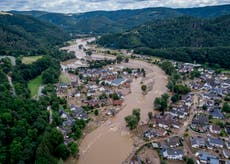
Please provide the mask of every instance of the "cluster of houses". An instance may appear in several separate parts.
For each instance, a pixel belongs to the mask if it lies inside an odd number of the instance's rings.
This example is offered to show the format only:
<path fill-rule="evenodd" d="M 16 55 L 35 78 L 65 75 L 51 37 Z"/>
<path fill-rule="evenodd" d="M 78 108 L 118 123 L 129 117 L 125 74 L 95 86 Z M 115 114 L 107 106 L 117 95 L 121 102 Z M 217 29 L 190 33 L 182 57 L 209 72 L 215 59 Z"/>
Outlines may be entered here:
<path fill-rule="evenodd" d="M 88 120 L 92 111 L 97 109 L 102 117 L 97 117 L 97 119 L 103 119 L 109 116 L 113 116 L 122 108 L 124 101 L 124 96 L 130 92 L 130 87 L 132 79 L 142 75 L 140 69 L 131 69 L 118 66 L 106 66 L 103 68 L 96 68 L 88 69 L 80 67 L 74 67 L 79 63 L 75 63 L 72 67 L 72 65 L 62 69 L 67 69 L 77 73 L 77 75 L 69 72 L 68 74 L 70 81 L 67 83 L 58 83 L 56 86 L 56 92 L 58 96 L 66 99 L 68 103 L 70 110 L 64 110 L 64 109 L 60 111 L 60 116 L 63 120 L 63 125 L 58 129 L 63 133 L 66 144 L 74 140 L 68 136 L 72 133 L 71 128 L 75 123 L 76 120 Z"/>
<path fill-rule="evenodd" d="M 174 160 L 183 160 L 185 153 L 183 149 L 183 144 L 182 142 L 183 140 L 184 139 L 178 136 L 171 136 L 173 137 L 169 137 L 169 138 L 159 142 L 153 142 L 152 145 L 153 148 L 156 148 L 160 149 L 160 155 L 161 155 L 163 159 Z"/>
<path fill-rule="evenodd" d="M 198 96 L 198 102 L 196 112 L 194 116 L 190 125 L 191 129 L 195 131 L 195 135 L 200 133 L 200 136 L 196 136 L 192 135 L 189 139 L 193 150 L 198 152 L 194 155 L 196 155 L 198 159 L 198 163 L 209 163 L 214 164 L 225 163 L 229 163 L 229 153 L 230 155 L 229 146 L 230 139 L 229 136 L 229 121 L 228 117 L 226 113 L 222 111 L 222 107 L 225 96 L 230 94 L 230 78 L 229 74 L 217 74 L 212 70 L 207 70 L 200 67 L 200 65 L 189 64 L 185 63 L 186 64 L 181 64 L 177 65 L 178 71 L 182 73 L 190 73 L 196 69 L 200 72 L 200 75 L 201 76 L 189 81 L 188 85 Z"/>
<path fill-rule="evenodd" d="M 170 109 L 162 115 L 163 114 L 156 114 L 152 119 L 153 126 L 144 131 L 142 138 L 153 141 L 152 146 L 155 148 L 160 149 L 160 154 L 163 159 L 172 160 L 183 160 L 183 157 L 189 153 L 182 145 L 182 138 L 178 137 L 171 137 L 165 142 L 158 142 L 161 140 L 170 136 L 172 128 L 175 132 L 183 126 L 184 121 L 188 119 L 190 115 L 192 115 L 188 128 L 192 133 L 188 132 L 188 145 L 196 159 L 196 163 L 221 164 L 219 163 L 230 164 L 230 124 L 229 115 L 222 110 L 223 101 L 226 96 L 230 94 L 230 74 L 217 74 L 212 70 L 206 70 L 200 67 L 202 65 L 186 63 L 179 63 L 175 62 L 174 65 L 179 73 L 186 75 L 190 74 L 195 70 L 200 72 L 200 77 L 197 77 L 191 80 L 186 80 L 185 84 L 191 88 L 192 92 L 182 97 L 180 101 L 175 104 L 171 104 Z M 191 113 L 191 108 L 193 104 L 195 108 L 193 112 Z M 196 95 L 196 98 L 193 96 Z"/>
<path fill-rule="evenodd" d="M 78 107 L 72 104 L 71 106 L 70 104 L 70 111 L 68 112 L 64 111 L 64 109 L 62 109 L 59 111 L 60 117 L 63 121 L 61 126 L 57 128 L 62 132 L 62 133 L 64 137 L 64 143 L 67 144 L 75 140 L 71 137 L 70 137 L 72 133 L 72 128 L 77 120 L 82 120 L 87 121 L 89 119 L 88 115 L 84 110 L 82 107 Z"/>
<path fill-rule="evenodd" d="M 183 98 L 168 111 L 164 113 L 164 115 L 160 114 L 162 113 L 158 114 L 154 115 L 154 116 L 151 121 L 153 124 L 153 128 L 150 128 L 144 132 L 144 136 L 142 136 L 146 139 L 152 139 L 156 137 L 159 137 L 166 136 L 168 130 L 169 131 L 171 128 L 176 129 L 180 129 L 181 126 L 183 126 L 183 122 L 188 118 L 193 99 L 193 94 L 190 94 L 190 93 L 186 95 L 182 97 Z"/>

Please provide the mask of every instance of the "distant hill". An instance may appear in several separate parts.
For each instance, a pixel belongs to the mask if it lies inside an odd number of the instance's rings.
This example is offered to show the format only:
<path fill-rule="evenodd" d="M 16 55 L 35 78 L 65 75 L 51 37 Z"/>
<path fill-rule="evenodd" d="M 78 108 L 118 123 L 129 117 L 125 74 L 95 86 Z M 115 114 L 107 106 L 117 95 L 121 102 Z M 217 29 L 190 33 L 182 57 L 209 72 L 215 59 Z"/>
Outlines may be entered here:
<path fill-rule="evenodd" d="M 28 50 L 41 49 L 58 45 L 58 44 L 62 44 L 65 40 L 69 39 L 69 35 L 61 29 L 49 23 L 41 21 L 33 17 L 29 16 L 14 14 L 11 15 L 7 14 L 0 14 L 0 50 L 3 51 L 24 51 Z"/>
<path fill-rule="evenodd" d="M 188 15 L 202 18 L 212 18 L 230 14 L 230 5 L 221 5 L 219 6 L 211 6 L 203 7 L 191 8 L 177 9 L 178 12 Z"/>
<path fill-rule="evenodd" d="M 230 46 L 230 15 L 208 20 L 187 16 L 184 16 L 175 18 L 167 19 L 156 21 L 142 25 L 127 32 L 119 34 L 112 34 L 103 36 L 99 39 L 98 43 L 105 46 L 116 48 L 133 48 L 140 47 L 161 48 L 184 47 L 205 47 L 226 46 Z"/>
<path fill-rule="evenodd" d="M 185 16 L 155 21 L 154 22 L 145 24 L 123 33 L 117 34 L 111 34 L 102 36 L 97 42 L 99 44 L 103 46 L 113 48 L 117 48 L 134 49 L 138 53 L 158 56 L 166 58 L 184 61 L 188 62 L 192 62 L 195 60 L 202 63 L 207 62 L 220 65 L 224 67 L 230 68 L 230 15 L 227 15 L 216 18 L 210 19 L 205 19 L 197 18 L 189 16 Z"/>
<path fill-rule="evenodd" d="M 106 11 L 98 11 L 75 14 L 50 13 L 39 11 L 33 11 L 21 12 L 13 11 L 13 12 L 30 15 L 35 17 L 41 20 L 50 22 L 63 28 L 70 32 L 81 33 L 88 33 L 86 34 L 93 33 L 99 34 L 108 33 L 116 33 L 123 32 L 130 29 L 145 23 L 160 19 L 171 18 L 180 17 L 178 16 L 186 15 L 198 17 L 203 18 L 211 18 L 220 16 L 230 14 L 230 5 L 223 5 L 221 6 L 212 6 L 208 7 L 192 8 L 176 9 L 160 7 L 156 8 L 150 8 L 131 10 Z"/>

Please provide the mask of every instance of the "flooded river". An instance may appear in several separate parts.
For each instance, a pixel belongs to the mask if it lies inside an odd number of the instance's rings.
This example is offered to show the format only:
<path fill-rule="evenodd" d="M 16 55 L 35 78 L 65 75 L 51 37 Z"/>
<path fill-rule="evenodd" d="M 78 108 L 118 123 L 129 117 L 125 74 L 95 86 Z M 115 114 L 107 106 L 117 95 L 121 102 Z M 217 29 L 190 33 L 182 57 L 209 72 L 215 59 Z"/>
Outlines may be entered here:
<path fill-rule="evenodd" d="M 148 112 L 153 111 L 153 104 L 154 98 L 159 96 L 167 91 L 166 85 L 167 83 L 167 77 L 163 71 L 159 67 L 142 61 L 136 60 L 130 60 L 129 63 L 122 64 L 125 66 L 140 68 L 144 68 L 146 71 L 146 78 L 143 83 L 153 82 L 153 88 L 147 95 L 143 95 L 141 89 L 141 84 L 142 78 L 135 79 L 131 85 L 131 93 L 125 97 L 125 107 L 114 117 L 108 120 L 95 130 L 89 134 L 87 134 L 81 143 L 80 148 L 80 159 L 75 163 L 82 164 L 119 164 L 123 162 L 126 158 L 133 150 L 133 144 L 134 144 L 128 129 L 126 128 L 126 124 L 124 120 L 126 116 L 131 114 L 134 108 L 141 108 L 141 121 L 146 122 L 148 118 Z"/>
<path fill-rule="evenodd" d="M 157 67 L 141 61 L 135 61 L 133 60 L 128 64 L 137 66 L 140 64 L 142 67 L 146 67 L 148 70 L 147 76 L 148 80 L 154 82 L 153 90 L 146 95 L 142 95 L 141 87 L 140 83 L 141 79 L 134 80 L 131 86 L 132 93 L 126 96 L 125 101 L 126 107 L 113 118 L 112 118 L 107 121 L 101 126 L 91 133 L 86 136 L 80 146 L 80 158 L 78 162 L 80 164 L 116 164 L 121 164 L 133 149 L 133 143 L 130 135 L 128 130 L 125 125 L 124 117 L 132 113 L 133 108 L 141 108 L 141 121 L 145 122 L 148 118 L 148 112 L 153 111 L 153 101 L 156 96 L 159 96 L 167 91 L 166 85 L 167 81 L 167 78 L 162 70 Z"/>

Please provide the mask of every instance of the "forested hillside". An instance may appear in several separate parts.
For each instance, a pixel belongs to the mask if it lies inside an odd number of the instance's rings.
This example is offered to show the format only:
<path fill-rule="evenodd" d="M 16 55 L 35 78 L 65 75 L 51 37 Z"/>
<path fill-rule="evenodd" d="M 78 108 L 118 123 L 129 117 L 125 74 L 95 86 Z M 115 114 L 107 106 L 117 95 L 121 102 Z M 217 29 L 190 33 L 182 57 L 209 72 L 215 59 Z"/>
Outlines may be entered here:
<path fill-rule="evenodd" d="M 54 67 L 57 63 L 55 59 L 49 58 L 44 58 L 30 65 L 25 65 L 17 61 L 17 66 L 12 66 L 10 62 L 11 61 L 6 58 L 0 60 L 0 126 L 0 163 L 4 164 L 9 163 L 57 163 L 61 156 L 59 155 L 64 153 L 57 148 L 65 146 L 67 153 L 68 149 L 63 143 L 63 136 L 55 127 L 60 124 L 61 119 L 55 118 L 51 125 L 49 122 L 49 114 L 46 107 L 50 106 L 58 112 L 58 105 L 66 105 L 65 101 L 57 97 L 55 93 L 41 97 L 40 100 L 36 101 L 29 98 L 29 91 L 27 85 L 27 80 L 33 78 L 48 68 Z M 9 83 L 7 76 L 12 76 L 12 82 L 16 92 L 14 95 L 12 92 L 12 87 Z M 56 69 L 57 72 L 60 69 Z"/>
<path fill-rule="evenodd" d="M 53 84 L 57 82 L 60 74 L 60 61 L 75 57 L 73 54 L 63 51 L 59 51 L 59 47 L 64 41 L 69 39 L 69 35 L 61 29 L 46 22 L 45 23 L 30 16 L 5 14 L 7 15 L 0 15 L 0 55 L 12 55 L 16 57 L 16 65 L 12 65 L 9 58 L 0 58 L 0 164 L 19 163 L 23 163 L 27 164 L 34 163 L 40 164 L 45 163 L 50 164 L 54 164 L 66 159 L 69 155 L 75 155 L 78 150 L 77 144 L 71 143 L 65 146 L 63 135 L 56 127 L 62 123 L 58 113 L 60 107 L 66 108 L 67 105 L 65 100 L 57 97 Z M 28 87 L 28 81 L 37 77 L 42 75 L 42 84 L 49 84 L 44 88 L 48 91 L 37 100 L 30 98 L 30 91 Z M 34 55 L 40 54 L 44 57 L 30 64 L 23 64 L 21 60 L 23 56 Z M 52 115 L 52 123 L 49 118 L 50 113 L 47 110 L 48 107 L 53 110 Z"/>
<path fill-rule="evenodd" d="M 41 51 L 45 49 L 51 48 L 57 46 L 55 45 L 63 44 L 63 42 L 69 39 L 69 35 L 61 29 L 53 25 L 46 22 L 43 22 L 37 19 L 30 16 L 20 15 L 14 14 L 12 15 L 0 15 L 0 46 L 1 54 L 10 53 L 8 52 L 13 52 L 11 55 L 18 52 L 24 52 L 29 53 L 28 50 L 31 51 L 36 51 L 40 50 Z"/>
<path fill-rule="evenodd" d="M 96 42 L 99 44 L 107 47 L 116 48 L 135 49 L 139 53 L 158 56 L 166 58 L 184 61 L 189 62 L 197 61 L 202 63 L 206 62 L 219 64 L 224 67 L 229 67 L 230 63 L 230 48 L 229 50 L 230 42 L 230 14 L 225 16 L 220 17 L 213 19 L 203 19 L 192 17 L 185 16 L 163 20 L 155 21 L 152 23 L 145 24 L 131 30 L 127 32 L 119 34 L 112 34 L 103 36 Z"/>
<path fill-rule="evenodd" d="M 184 47 L 205 47 L 226 46 L 230 45 L 229 41 L 230 35 L 230 14 L 229 16 L 225 16 L 211 20 L 207 20 L 191 17 L 185 16 L 177 18 L 169 19 L 165 20 L 155 21 L 153 23 L 147 24 L 142 25 L 128 32 L 112 35 L 105 35 L 97 42 L 102 45 L 117 48 L 134 48 L 138 47 L 161 48 Z"/>
<path fill-rule="evenodd" d="M 155 20 L 179 17 L 179 16 L 186 15 L 194 16 L 202 18 L 210 18 L 217 17 L 223 15 L 230 14 L 230 5 L 223 5 L 221 6 L 215 6 L 194 8 L 176 9 L 160 7 L 158 8 L 150 8 L 131 10 L 106 11 L 98 11 L 75 14 L 48 13 L 46 12 L 36 11 L 20 12 L 12 11 L 15 13 L 20 13 L 30 15 L 35 17 L 41 20 L 49 22 L 58 26 L 70 32 L 76 33 L 97 34 L 110 33 L 114 33 L 123 32 L 132 28 Z"/>

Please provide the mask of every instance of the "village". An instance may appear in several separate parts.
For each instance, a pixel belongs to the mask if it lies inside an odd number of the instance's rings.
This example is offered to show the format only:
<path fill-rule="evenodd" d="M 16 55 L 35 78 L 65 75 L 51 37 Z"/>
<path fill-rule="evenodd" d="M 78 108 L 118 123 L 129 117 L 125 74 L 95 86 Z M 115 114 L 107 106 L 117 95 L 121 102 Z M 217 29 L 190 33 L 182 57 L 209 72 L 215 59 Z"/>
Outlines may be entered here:
<path fill-rule="evenodd" d="M 229 101 L 230 85 L 229 74 L 219 73 L 215 73 L 215 71 L 210 69 L 204 69 L 201 65 L 188 63 L 171 62 L 179 73 L 184 77 L 191 75 L 192 72 L 196 72 L 199 75 L 183 82 L 191 89 L 191 92 L 184 95 L 176 103 L 170 102 L 169 109 L 163 114 L 158 114 L 149 117 L 149 123 L 140 128 L 142 133 L 138 137 L 143 137 L 144 143 L 136 153 L 131 163 L 143 163 L 160 163 L 156 161 L 161 161 L 161 163 L 180 163 L 188 163 L 192 161 L 192 158 L 197 163 L 204 163 L 215 164 L 224 163 L 228 164 L 230 155 L 229 138 L 230 130 L 229 114 L 230 110 Z"/>
<path fill-rule="evenodd" d="M 153 110 L 152 114 L 148 113 L 149 120 L 141 122 L 133 134 L 138 141 L 135 145 L 135 149 L 123 163 L 172 163 L 183 163 L 192 159 L 199 163 L 208 163 L 212 164 L 225 163 L 229 163 L 230 151 L 230 144 L 229 135 L 230 131 L 229 112 L 230 112 L 229 101 L 230 85 L 229 74 L 221 73 L 217 73 L 213 70 L 203 68 L 200 64 L 183 63 L 170 61 L 182 78 L 183 84 L 190 88 L 190 92 L 183 95 L 176 102 L 172 101 L 172 94 L 168 91 L 170 99 L 168 101 L 168 108 L 163 114 L 159 111 Z M 132 92 L 131 87 L 132 81 L 141 77 L 140 87 L 146 83 L 147 89 L 142 92 L 143 96 L 153 89 L 153 82 L 144 83 L 146 79 L 146 70 L 141 67 L 133 66 L 128 62 L 132 58 L 150 63 L 161 63 L 161 60 L 156 60 L 151 57 L 136 55 L 131 52 L 121 51 L 122 56 L 113 56 L 106 50 L 102 52 L 95 48 L 86 44 L 77 44 L 75 48 L 84 53 L 80 53 L 76 60 L 65 63 L 62 63 L 62 72 L 69 79 L 68 82 L 61 82 L 57 84 L 56 91 L 58 96 L 66 99 L 70 109 L 60 111 L 60 117 L 64 120 L 62 126 L 57 128 L 63 133 L 66 144 L 75 140 L 76 138 L 72 127 L 75 125 L 76 120 L 83 120 L 88 124 L 83 131 L 83 136 L 85 136 L 110 119 L 126 107 L 125 97 Z"/>

